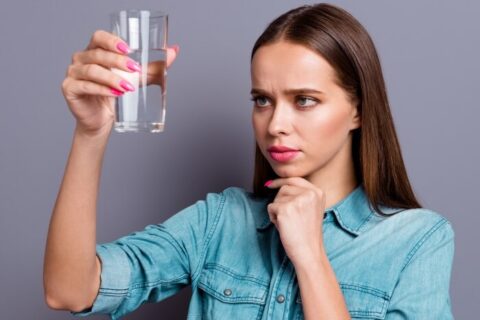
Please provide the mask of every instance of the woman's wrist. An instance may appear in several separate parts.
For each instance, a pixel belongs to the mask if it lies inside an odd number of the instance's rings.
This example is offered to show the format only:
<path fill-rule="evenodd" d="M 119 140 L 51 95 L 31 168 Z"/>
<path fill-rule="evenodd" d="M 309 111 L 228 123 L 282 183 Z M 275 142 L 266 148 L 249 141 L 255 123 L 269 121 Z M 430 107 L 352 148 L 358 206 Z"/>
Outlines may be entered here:
<path fill-rule="evenodd" d="M 295 268 L 304 269 L 308 268 L 313 265 L 320 264 L 324 266 L 327 264 L 329 264 L 328 257 L 324 248 L 323 245 L 313 249 L 307 250 L 301 253 L 298 253 L 295 257 L 291 257 L 290 259 Z"/>
<path fill-rule="evenodd" d="M 95 143 L 106 144 L 109 138 L 111 132 L 111 128 L 106 128 L 103 130 L 96 131 L 92 131 L 86 130 L 81 127 L 78 124 L 75 128 L 74 133 L 74 139 L 89 143 Z"/>

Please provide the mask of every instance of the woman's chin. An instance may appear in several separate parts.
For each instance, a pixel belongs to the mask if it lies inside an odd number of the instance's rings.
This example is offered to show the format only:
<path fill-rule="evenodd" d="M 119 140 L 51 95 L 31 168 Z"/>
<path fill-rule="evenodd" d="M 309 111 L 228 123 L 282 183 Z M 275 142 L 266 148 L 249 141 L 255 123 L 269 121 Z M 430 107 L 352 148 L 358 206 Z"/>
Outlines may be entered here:
<path fill-rule="evenodd" d="M 303 172 L 292 166 L 284 165 L 275 165 L 273 166 L 272 167 L 273 171 L 281 178 L 286 178 L 303 176 Z"/>

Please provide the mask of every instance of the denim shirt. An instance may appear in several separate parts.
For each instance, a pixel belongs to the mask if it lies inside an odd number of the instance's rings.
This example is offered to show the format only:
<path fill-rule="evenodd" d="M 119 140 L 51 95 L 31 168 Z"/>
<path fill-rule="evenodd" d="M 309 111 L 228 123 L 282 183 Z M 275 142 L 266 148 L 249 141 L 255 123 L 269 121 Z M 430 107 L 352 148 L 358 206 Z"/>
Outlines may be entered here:
<path fill-rule="evenodd" d="M 161 224 L 148 226 L 142 231 L 133 233 L 110 243 L 97 245 L 97 254 L 102 261 L 101 284 L 97 297 L 90 309 L 72 314 L 83 316 L 98 313 L 110 314 L 111 319 L 118 319 L 147 302 L 157 302 L 175 294 L 186 285 L 191 285 L 192 292 L 187 319 L 303 319 L 302 302 L 294 268 L 282 246 L 278 231 L 269 219 L 266 206 L 271 199 L 255 197 L 241 188 L 231 187 L 220 193 L 209 193 L 206 198 L 184 209 Z M 452 319 L 449 291 L 449 286 L 454 249 L 454 233 L 449 222 L 439 214 L 426 209 L 404 210 L 389 217 L 380 216 L 371 209 L 361 184 L 345 198 L 326 210 L 323 226 L 324 245 L 352 319 Z M 395 212 L 393 208 L 382 207 L 384 212 Z"/>

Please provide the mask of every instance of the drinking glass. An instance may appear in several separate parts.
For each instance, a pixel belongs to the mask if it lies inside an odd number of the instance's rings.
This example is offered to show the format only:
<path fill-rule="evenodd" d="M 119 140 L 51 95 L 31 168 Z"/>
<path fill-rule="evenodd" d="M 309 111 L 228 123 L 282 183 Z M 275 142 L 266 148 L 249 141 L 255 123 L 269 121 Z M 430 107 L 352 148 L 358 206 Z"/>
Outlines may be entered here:
<path fill-rule="evenodd" d="M 116 99 L 115 112 L 116 116 L 114 127 L 115 132 L 150 132 L 154 133 L 163 132 L 165 124 L 166 92 L 166 56 L 168 28 L 168 15 L 160 11 L 129 9 L 110 14 L 112 32 L 124 40 L 130 47 L 129 57 L 140 64 L 141 72 L 128 72 L 114 68 L 111 70 L 132 83 L 135 90 L 126 92 Z"/>

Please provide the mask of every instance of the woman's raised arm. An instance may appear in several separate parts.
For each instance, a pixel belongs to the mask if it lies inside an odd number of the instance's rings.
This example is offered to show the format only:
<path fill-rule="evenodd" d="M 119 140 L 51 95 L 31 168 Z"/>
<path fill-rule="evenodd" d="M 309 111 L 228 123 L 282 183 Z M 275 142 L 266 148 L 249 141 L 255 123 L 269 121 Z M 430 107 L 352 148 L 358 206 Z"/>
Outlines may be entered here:
<path fill-rule="evenodd" d="M 129 90 L 128 82 L 112 72 L 111 67 L 131 72 L 137 72 L 141 67 L 127 56 L 128 46 L 119 38 L 105 31 L 95 31 L 89 44 L 85 50 L 74 54 L 65 79 L 62 84 L 62 91 L 69 107 L 76 120 L 73 142 L 64 175 L 52 214 L 47 239 L 44 264 L 44 287 L 46 303 L 52 308 L 80 311 L 92 305 L 99 290 L 101 266 L 96 254 L 96 205 L 103 157 L 114 120 L 114 98 Z M 167 56 L 167 66 L 175 60 L 176 51 L 169 48 Z"/>

